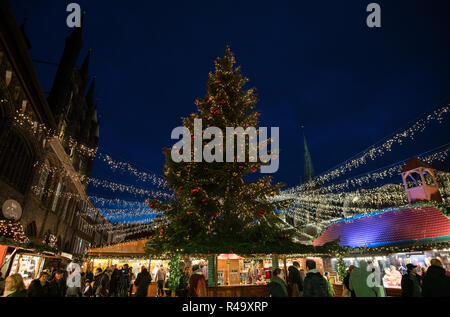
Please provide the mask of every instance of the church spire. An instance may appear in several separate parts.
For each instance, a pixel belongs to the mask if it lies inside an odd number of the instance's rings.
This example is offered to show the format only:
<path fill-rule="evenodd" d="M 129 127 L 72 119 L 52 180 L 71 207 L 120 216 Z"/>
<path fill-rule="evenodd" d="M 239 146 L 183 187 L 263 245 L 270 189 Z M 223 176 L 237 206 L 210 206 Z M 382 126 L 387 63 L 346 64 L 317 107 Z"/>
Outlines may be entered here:
<path fill-rule="evenodd" d="M 303 128 L 305 128 L 302 126 L 303 133 L 304 151 L 304 176 L 301 183 L 305 183 L 311 181 L 315 176 L 314 168 L 312 162 L 311 156 L 308 147 L 306 139 Z"/>
<path fill-rule="evenodd" d="M 93 109 L 95 105 L 94 95 L 95 87 L 95 82 L 96 78 L 94 75 L 92 82 L 86 95 L 86 101 L 89 108 L 89 109 Z"/>
<path fill-rule="evenodd" d="M 80 69 L 80 75 L 83 82 L 83 90 L 86 88 L 89 82 L 89 67 L 91 51 L 93 50 L 89 49 L 87 54 L 84 60 Z"/>
<path fill-rule="evenodd" d="M 73 29 L 70 35 L 66 38 L 64 50 L 56 74 L 51 91 L 48 97 L 48 102 L 51 108 L 56 121 L 59 123 L 62 112 L 63 113 L 64 109 L 69 102 L 70 95 L 72 72 L 76 69 L 78 57 L 83 45 L 82 34 L 82 27 Z"/>

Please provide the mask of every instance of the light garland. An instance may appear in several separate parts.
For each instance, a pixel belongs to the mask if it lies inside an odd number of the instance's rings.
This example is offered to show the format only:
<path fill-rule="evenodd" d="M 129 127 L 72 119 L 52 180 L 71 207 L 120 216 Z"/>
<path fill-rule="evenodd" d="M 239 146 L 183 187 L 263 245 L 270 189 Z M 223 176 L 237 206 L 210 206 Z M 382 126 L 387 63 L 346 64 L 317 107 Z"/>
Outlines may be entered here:
<path fill-rule="evenodd" d="M 84 184 L 90 184 L 95 187 L 101 187 L 115 192 L 117 191 L 129 193 L 135 195 L 150 197 L 171 199 L 174 195 L 165 191 L 157 190 L 157 191 L 140 188 L 130 185 L 121 184 L 113 182 L 108 180 L 104 180 L 91 177 L 81 176 L 77 173 L 69 172 L 68 170 L 54 166 L 52 167 L 42 162 L 35 162 L 34 168 L 40 168 L 39 174 L 47 172 L 53 176 L 67 177 L 74 178 Z M 35 190 L 45 190 L 45 188 L 35 185 Z"/>
<path fill-rule="evenodd" d="M 353 187 L 360 186 L 367 184 L 373 181 L 377 181 L 392 177 L 399 174 L 401 169 L 404 165 L 404 163 L 409 160 L 407 159 L 397 164 L 376 170 L 376 171 L 367 173 L 362 176 L 358 177 L 353 177 L 345 180 L 339 183 L 326 186 L 319 189 L 314 189 L 306 190 L 309 192 L 317 190 L 328 192 L 347 189 L 351 186 Z M 447 158 L 450 152 L 450 146 L 446 145 L 440 147 L 448 146 L 444 150 L 436 152 L 432 154 L 428 155 L 422 155 L 416 156 L 421 160 L 429 164 L 438 161 L 442 162 Z M 290 189 L 283 191 L 288 194 L 296 194 L 307 191 L 298 187 Z"/>
<path fill-rule="evenodd" d="M 127 172 L 132 175 L 133 175 L 143 182 L 151 182 L 155 185 L 163 188 L 167 187 L 167 182 L 162 178 L 153 173 L 149 172 L 140 171 L 130 163 L 117 160 L 112 158 L 110 154 L 102 153 L 98 151 L 98 147 L 90 147 L 79 142 L 70 136 L 69 135 L 68 140 L 69 147 L 73 149 L 78 153 L 86 157 L 93 158 L 97 157 L 100 161 L 105 163 L 112 171 L 119 170 L 123 172 Z M 16 114 L 13 118 L 14 122 L 23 128 L 27 128 L 32 134 L 48 139 L 59 136 L 56 130 L 48 128 L 45 124 L 35 121 L 32 117 L 17 110 L 16 109 Z"/>
<path fill-rule="evenodd" d="M 151 182 L 155 185 L 159 187 L 167 187 L 167 181 L 153 173 L 140 171 L 129 163 L 127 162 L 123 162 L 113 159 L 109 154 L 100 153 L 96 154 L 98 159 L 106 163 L 111 170 L 116 170 L 120 169 L 122 171 L 126 171 L 133 175 L 143 182 Z"/>
<path fill-rule="evenodd" d="M 19 222 L 14 222 L 7 220 L 0 220 L 0 237 L 2 237 L 8 239 L 14 239 L 12 240 L 18 243 L 28 243 L 29 241 L 28 237 L 25 235 L 23 227 Z"/>
<path fill-rule="evenodd" d="M 106 180 L 102 180 L 94 178 L 90 178 L 89 183 L 95 187 L 100 187 L 108 189 L 114 192 L 118 191 L 140 196 L 147 196 L 157 198 L 173 199 L 173 194 L 169 194 L 165 192 L 161 191 L 156 191 L 140 188 L 130 185 L 126 185 L 113 182 Z"/>
<path fill-rule="evenodd" d="M 429 114 L 424 118 L 419 119 L 407 129 L 394 135 L 393 137 L 388 139 L 382 144 L 378 146 L 374 146 L 363 152 L 363 154 L 358 157 L 345 162 L 338 167 L 322 175 L 317 177 L 311 181 L 298 187 L 299 191 L 313 188 L 319 185 L 336 178 L 352 170 L 353 169 L 365 164 L 370 160 L 374 160 L 382 156 L 387 152 L 391 152 L 393 144 L 402 144 L 407 138 L 414 139 L 415 134 L 423 132 L 428 124 L 434 121 L 441 123 L 444 119 L 444 115 L 450 111 L 450 105 L 447 105 L 436 110 Z"/>

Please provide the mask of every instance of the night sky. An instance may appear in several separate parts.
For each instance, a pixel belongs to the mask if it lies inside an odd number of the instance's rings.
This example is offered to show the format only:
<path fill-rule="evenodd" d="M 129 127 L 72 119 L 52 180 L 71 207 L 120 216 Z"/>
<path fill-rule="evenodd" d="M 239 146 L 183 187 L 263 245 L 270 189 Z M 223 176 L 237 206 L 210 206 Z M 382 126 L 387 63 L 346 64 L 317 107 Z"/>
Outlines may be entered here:
<path fill-rule="evenodd" d="M 303 145 L 301 127 L 303 123 L 316 173 L 320 174 L 347 159 L 434 109 L 450 101 L 450 2 L 446 0 L 398 1 L 377 1 L 381 6 L 382 28 L 373 30 L 366 26 L 366 7 L 371 1 L 136 1 L 111 0 L 107 1 L 77 1 L 86 12 L 84 34 L 84 49 L 80 57 L 80 64 L 89 48 L 93 48 L 90 72 L 96 78 L 96 93 L 100 118 L 100 135 L 99 150 L 120 159 L 129 161 L 142 169 L 162 175 L 164 160 L 161 149 L 176 143 L 170 139 L 171 130 L 181 124 L 180 118 L 195 111 L 194 99 L 205 96 L 208 71 L 214 71 L 214 59 L 222 55 L 226 45 L 230 45 L 244 74 L 250 81 L 247 87 L 257 87 L 259 98 L 257 109 L 262 112 L 260 126 L 280 126 L 280 170 L 273 176 L 275 181 L 283 181 L 289 186 L 297 186 L 303 173 Z M 32 45 L 31 56 L 35 59 L 58 62 L 62 54 L 65 37 L 72 31 L 65 25 L 67 0 L 13 0 L 12 5 L 19 24 L 28 17 L 27 33 Z M 355 175 L 402 160 L 450 142 L 449 119 L 441 125 L 433 125 L 418 137 L 373 163 L 355 170 Z M 35 63 L 44 92 L 50 92 L 56 67 Z M 95 177 L 135 184 L 134 179 L 112 173 L 97 161 L 93 173 Z M 392 182 L 401 182 L 400 176 Z M 443 167 L 450 166 L 448 159 Z"/>

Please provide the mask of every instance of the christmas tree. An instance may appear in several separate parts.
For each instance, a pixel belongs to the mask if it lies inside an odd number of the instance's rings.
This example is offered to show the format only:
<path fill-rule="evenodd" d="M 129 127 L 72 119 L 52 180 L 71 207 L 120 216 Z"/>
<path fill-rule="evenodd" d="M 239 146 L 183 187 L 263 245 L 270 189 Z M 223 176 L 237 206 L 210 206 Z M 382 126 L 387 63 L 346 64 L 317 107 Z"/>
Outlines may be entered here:
<path fill-rule="evenodd" d="M 246 159 L 244 163 L 235 158 L 230 162 L 198 162 L 192 161 L 176 163 L 172 160 L 171 149 L 162 150 L 166 157 L 164 173 L 170 187 L 174 192 L 174 201 L 166 202 L 149 199 L 148 203 L 150 208 L 164 213 L 168 221 L 167 225 L 159 228 L 148 246 L 155 253 L 178 249 L 208 252 L 212 250 L 250 252 L 261 246 L 282 245 L 291 241 L 292 231 L 285 229 L 280 218 L 276 214 L 277 210 L 288 207 L 289 201 L 275 202 L 269 198 L 278 195 L 283 184 L 272 185 L 270 175 L 257 179 L 256 174 L 265 163 L 250 156 L 255 154 L 249 151 L 250 137 L 246 136 L 244 147 Z M 261 114 L 254 109 L 257 102 L 256 89 L 243 89 L 249 79 L 243 77 L 239 67 L 235 67 L 235 57 L 228 46 L 224 56 L 215 60 L 215 73 L 209 73 L 206 96 L 196 100 L 197 111 L 186 118 L 182 118 L 183 126 L 189 129 L 194 145 L 190 150 L 191 157 L 195 156 L 196 151 L 201 151 L 211 140 L 203 138 L 200 147 L 195 141 L 194 120 L 201 119 L 203 132 L 209 127 L 217 127 L 224 131 L 229 127 L 255 128 L 259 137 L 258 119 Z M 211 154 L 225 157 L 228 145 L 223 134 L 222 147 L 212 149 Z M 174 149 L 183 155 L 185 147 Z M 278 154 L 269 152 L 273 158 Z M 233 152 L 239 148 L 233 145 Z M 266 145 L 272 140 L 266 139 Z"/>

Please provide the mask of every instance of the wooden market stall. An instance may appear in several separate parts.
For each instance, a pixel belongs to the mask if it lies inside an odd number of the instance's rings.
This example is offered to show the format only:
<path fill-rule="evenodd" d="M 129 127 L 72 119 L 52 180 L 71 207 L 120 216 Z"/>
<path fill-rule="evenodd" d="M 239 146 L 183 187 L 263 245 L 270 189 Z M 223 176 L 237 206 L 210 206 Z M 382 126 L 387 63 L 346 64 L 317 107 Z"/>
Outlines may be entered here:
<path fill-rule="evenodd" d="M 132 271 L 134 277 L 132 283 L 140 271 L 142 266 L 146 267 L 152 276 L 152 282 L 148 290 L 148 297 L 152 297 L 156 296 L 157 288 L 155 281 L 155 274 L 162 264 L 168 272 L 168 260 L 153 259 L 145 253 L 145 245 L 148 239 L 143 239 L 141 240 L 125 242 L 98 248 L 91 248 L 87 256 L 88 260 L 83 267 L 85 271 L 90 270 L 94 273 L 97 268 L 104 270 L 109 267 L 116 265 L 119 270 L 124 264 L 128 264 Z M 133 294 L 136 291 L 133 285 Z"/>
<path fill-rule="evenodd" d="M 300 270 L 306 271 L 306 260 L 310 259 L 315 261 L 318 269 L 323 275 L 324 271 L 324 264 L 321 257 L 298 255 L 278 255 L 274 254 L 268 255 L 257 255 L 245 257 L 234 254 L 221 254 L 219 255 L 209 256 L 208 266 L 214 264 L 213 268 L 208 267 L 208 289 L 207 287 L 208 296 L 213 297 L 269 297 L 267 285 L 270 281 L 272 277 L 272 272 L 274 268 L 279 268 L 283 270 L 286 278 L 288 269 L 296 260 L 300 265 Z"/>
<path fill-rule="evenodd" d="M 25 286 L 28 287 L 32 280 L 38 278 L 40 274 L 43 270 L 59 267 L 65 267 L 70 262 L 69 258 L 49 252 L 38 252 L 33 249 L 27 249 L 19 247 L 6 245 L 1 245 L 0 250 L 1 254 L 0 271 L 4 277 L 17 273 L 20 274 L 23 278 Z"/>
<path fill-rule="evenodd" d="M 425 204 L 415 206 L 381 211 L 349 218 L 344 218 L 329 225 L 312 244 L 318 246 L 340 238 L 340 245 L 350 247 L 349 253 L 344 256 L 346 267 L 353 265 L 359 266 L 359 262 L 363 260 L 373 263 L 374 267 L 379 269 L 383 285 L 387 296 L 401 296 L 401 275 L 406 273 L 406 265 L 410 263 L 418 266 L 418 272 L 429 267 L 431 259 L 436 258 L 440 260 L 446 270 L 450 272 L 450 220 L 435 204 Z M 337 269 L 337 258 L 330 258 L 328 262 L 328 270 L 333 271 Z"/>

